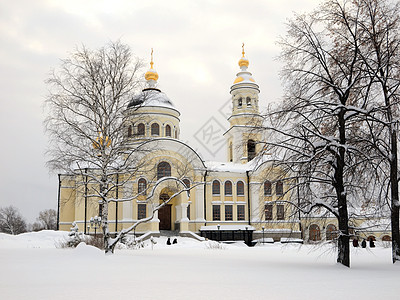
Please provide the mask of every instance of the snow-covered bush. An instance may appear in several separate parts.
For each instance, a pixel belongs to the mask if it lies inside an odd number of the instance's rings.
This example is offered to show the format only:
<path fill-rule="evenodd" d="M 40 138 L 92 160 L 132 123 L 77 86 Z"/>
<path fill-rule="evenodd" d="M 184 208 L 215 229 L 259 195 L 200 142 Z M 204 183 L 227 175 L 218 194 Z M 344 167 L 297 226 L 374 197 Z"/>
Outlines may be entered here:
<path fill-rule="evenodd" d="M 225 244 L 210 240 L 211 241 L 206 242 L 206 249 L 215 250 L 226 250 L 226 246 Z"/>

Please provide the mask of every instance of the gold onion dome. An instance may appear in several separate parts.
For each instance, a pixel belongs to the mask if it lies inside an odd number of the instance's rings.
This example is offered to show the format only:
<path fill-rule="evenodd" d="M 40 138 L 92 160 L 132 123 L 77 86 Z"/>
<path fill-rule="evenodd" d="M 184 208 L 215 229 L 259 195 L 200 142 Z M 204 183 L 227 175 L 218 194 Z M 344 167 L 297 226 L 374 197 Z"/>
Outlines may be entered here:
<path fill-rule="evenodd" d="M 252 87 L 256 87 L 256 83 L 252 76 L 252 74 L 247 70 L 249 65 L 249 60 L 245 57 L 244 44 L 243 42 L 242 47 L 242 56 L 238 63 L 238 64 L 240 68 L 240 72 L 236 74 L 236 77 L 233 83 L 234 86 L 239 85 L 242 87 L 248 85 Z"/>
<path fill-rule="evenodd" d="M 109 137 L 107 136 L 104 138 L 102 137 L 100 133 L 99 134 L 99 135 L 93 143 L 93 148 L 97 150 L 98 150 L 105 146 L 106 148 L 110 146 L 111 145 L 111 141 Z"/>
<path fill-rule="evenodd" d="M 157 81 L 159 77 L 159 76 L 157 72 L 153 69 L 153 63 L 154 65 L 153 58 L 153 48 L 151 52 L 151 57 L 150 68 L 145 74 L 145 79 L 148 81 L 152 81 L 150 80 Z"/>
<path fill-rule="evenodd" d="M 245 67 L 247 68 L 249 65 L 249 61 L 246 57 L 245 59 L 244 42 L 242 45 L 242 57 L 239 61 L 238 63 L 240 68 Z"/>

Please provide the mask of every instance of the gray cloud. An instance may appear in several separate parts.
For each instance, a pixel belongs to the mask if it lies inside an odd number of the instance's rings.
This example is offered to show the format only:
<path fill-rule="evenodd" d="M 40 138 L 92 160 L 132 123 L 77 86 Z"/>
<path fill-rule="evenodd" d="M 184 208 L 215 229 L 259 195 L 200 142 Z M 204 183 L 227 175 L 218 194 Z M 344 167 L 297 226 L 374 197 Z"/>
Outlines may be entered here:
<path fill-rule="evenodd" d="M 281 94 L 278 75 L 279 65 L 274 59 L 279 54 L 279 48 L 275 45 L 278 35 L 284 34 L 284 21 L 291 16 L 293 10 L 314 8 L 319 1 L 299 1 L 293 0 L 271 1 L 113 1 L 71 1 L 21 0 L 17 1 L 3 1 L 0 5 L 0 97 L 1 101 L 0 124 L 2 128 L 0 162 L 1 169 L 0 180 L 0 206 L 14 204 L 32 223 L 40 210 L 57 207 L 57 178 L 46 169 L 44 155 L 47 145 L 47 139 L 43 132 L 42 122 L 43 118 L 42 105 L 46 91 L 45 80 L 50 70 L 59 66 L 59 58 L 64 58 L 78 45 L 84 44 L 91 48 L 100 47 L 110 40 L 120 39 L 131 46 L 135 55 L 148 61 L 151 47 L 155 49 L 155 66 L 160 76 L 159 85 L 168 95 L 182 113 L 181 122 L 182 139 L 189 142 L 193 147 L 202 150 L 193 137 L 193 133 L 212 115 L 218 116 L 218 110 L 229 98 L 229 89 L 239 69 L 237 62 L 241 55 L 241 43 L 246 42 L 246 54 L 250 61 L 250 69 L 261 88 L 261 104 L 277 100 Z M 226 120 L 220 119 L 221 124 L 227 124 Z M 207 152 L 201 152 L 207 159 Z"/>

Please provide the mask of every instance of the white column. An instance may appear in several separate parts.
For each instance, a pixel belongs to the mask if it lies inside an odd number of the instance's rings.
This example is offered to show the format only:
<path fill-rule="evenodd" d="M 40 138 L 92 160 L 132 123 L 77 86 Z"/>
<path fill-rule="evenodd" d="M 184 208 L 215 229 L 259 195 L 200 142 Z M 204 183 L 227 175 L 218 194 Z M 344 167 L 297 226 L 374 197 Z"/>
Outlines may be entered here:
<path fill-rule="evenodd" d="M 250 201 L 251 209 L 251 222 L 259 222 L 260 220 L 260 208 L 259 189 L 259 184 L 250 184 L 250 197 L 251 203 Z"/>
<path fill-rule="evenodd" d="M 204 215 L 204 186 L 202 185 L 200 185 L 196 187 L 195 192 L 195 220 L 199 222 L 205 222 Z"/>
<path fill-rule="evenodd" d="M 123 203 L 123 211 L 122 216 L 123 214 L 123 220 L 132 220 L 133 218 L 133 201 L 126 201 L 124 202 Z M 126 198 L 133 196 L 133 182 L 129 181 L 123 187 L 123 197 Z"/>
<path fill-rule="evenodd" d="M 189 222 L 189 220 L 187 216 L 187 213 L 188 203 L 183 203 L 179 206 L 181 206 L 181 217 L 180 222 Z"/>

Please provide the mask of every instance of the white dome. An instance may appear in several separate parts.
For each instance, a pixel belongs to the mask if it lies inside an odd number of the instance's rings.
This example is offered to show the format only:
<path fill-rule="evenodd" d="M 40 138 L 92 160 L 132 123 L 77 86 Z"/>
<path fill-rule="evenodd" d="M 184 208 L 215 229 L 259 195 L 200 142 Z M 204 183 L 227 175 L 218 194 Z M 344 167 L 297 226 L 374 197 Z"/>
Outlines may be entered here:
<path fill-rule="evenodd" d="M 136 106 L 141 106 L 139 107 L 148 106 L 163 107 L 175 109 L 175 107 L 171 101 L 167 96 L 166 94 L 162 92 L 158 89 L 152 88 L 147 88 L 149 89 L 144 89 L 140 94 L 134 97 L 130 103 L 129 102 L 128 108 Z"/>

